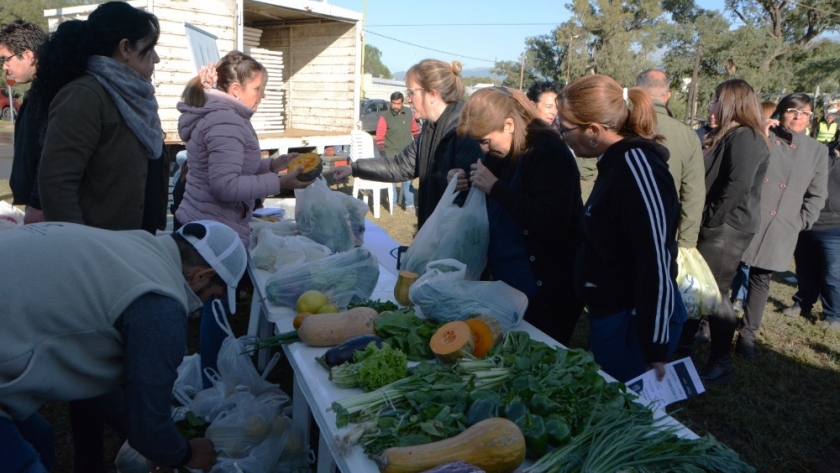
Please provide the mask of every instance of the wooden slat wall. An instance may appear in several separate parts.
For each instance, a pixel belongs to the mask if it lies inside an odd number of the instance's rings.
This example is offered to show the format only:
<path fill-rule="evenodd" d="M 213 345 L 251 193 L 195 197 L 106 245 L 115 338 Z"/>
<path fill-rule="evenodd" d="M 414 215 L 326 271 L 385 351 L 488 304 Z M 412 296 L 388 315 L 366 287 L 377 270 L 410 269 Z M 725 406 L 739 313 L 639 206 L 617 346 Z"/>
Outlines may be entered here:
<path fill-rule="evenodd" d="M 283 52 L 287 111 L 286 127 L 305 130 L 339 132 L 352 130 L 357 114 L 353 106 L 356 63 L 356 25 L 338 22 L 327 22 L 316 24 L 270 27 L 264 28 L 260 47 Z"/>
<path fill-rule="evenodd" d="M 246 27 L 244 31 L 244 52 L 262 64 L 266 68 L 269 78 L 266 87 L 266 95 L 262 100 L 257 111 L 251 118 L 251 122 L 258 134 L 284 132 L 285 117 L 283 69 L 284 64 L 282 51 L 273 51 L 259 47 L 262 31 L 258 29 Z"/>

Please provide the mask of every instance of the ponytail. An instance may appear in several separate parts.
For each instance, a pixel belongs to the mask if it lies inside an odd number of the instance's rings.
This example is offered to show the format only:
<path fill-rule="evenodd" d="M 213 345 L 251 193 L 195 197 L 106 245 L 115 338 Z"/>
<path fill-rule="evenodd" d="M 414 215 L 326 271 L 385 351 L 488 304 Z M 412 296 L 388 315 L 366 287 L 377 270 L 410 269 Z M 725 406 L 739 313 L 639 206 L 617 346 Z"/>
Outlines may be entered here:
<path fill-rule="evenodd" d="M 206 104 L 207 98 L 200 76 L 196 76 L 189 81 L 184 90 L 181 96 L 181 102 L 192 107 L 202 107 Z"/>
<path fill-rule="evenodd" d="M 626 120 L 619 130 L 619 134 L 623 136 L 637 136 L 648 139 L 653 139 L 661 142 L 664 138 L 656 133 L 657 120 L 655 108 L 652 100 L 647 92 L 640 87 L 630 87 L 627 91 L 629 114 Z"/>

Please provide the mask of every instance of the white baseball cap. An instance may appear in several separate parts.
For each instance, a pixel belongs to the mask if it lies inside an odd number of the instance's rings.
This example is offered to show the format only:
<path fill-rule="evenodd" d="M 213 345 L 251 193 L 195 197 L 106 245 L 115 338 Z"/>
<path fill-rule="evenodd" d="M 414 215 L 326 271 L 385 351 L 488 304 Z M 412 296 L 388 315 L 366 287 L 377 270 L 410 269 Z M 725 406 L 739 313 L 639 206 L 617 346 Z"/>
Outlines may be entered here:
<path fill-rule="evenodd" d="M 237 233 L 225 224 L 206 220 L 200 220 L 184 224 L 176 233 L 184 237 L 216 272 L 228 286 L 228 304 L 232 315 L 236 310 L 236 289 L 246 269 L 247 263 L 247 253 Z"/>

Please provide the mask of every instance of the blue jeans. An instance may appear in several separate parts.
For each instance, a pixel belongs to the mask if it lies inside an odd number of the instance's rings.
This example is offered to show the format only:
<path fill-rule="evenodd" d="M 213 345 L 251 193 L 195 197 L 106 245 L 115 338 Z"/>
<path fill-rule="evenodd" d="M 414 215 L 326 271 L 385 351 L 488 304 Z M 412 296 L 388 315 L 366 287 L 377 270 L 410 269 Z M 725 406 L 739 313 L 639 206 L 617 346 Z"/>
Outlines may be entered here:
<path fill-rule="evenodd" d="M 45 473 L 51 470 L 55 462 L 55 450 L 52 426 L 40 414 L 36 413 L 24 420 L 16 422 L 0 417 L 0 471 L 11 473 Z"/>
<path fill-rule="evenodd" d="M 401 186 L 401 193 L 404 204 L 406 208 L 414 206 L 414 190 L 412 185 L 412 181 L 404 181 Z"/>
<path fill-rule="evenodd" d="M 815 230 L 800 232 L 794 255 L 798 284 L 798 289 L 793 298 L 803 310 L 809 311 L 819 297 L 822 301 L 823 311 L 825 317 L 840 318 L 840 227 L 823 230 Z"/>
<path fill-rule="evenodd" d="M 218 324 L 213 313 L 212 305 L 214 299 L 210 299 L 204 303 L 201 319 L 200 328 L 200 353 L 203 387 L 205 389 L 212 387 L 212 383 L 204 372 L 205 368 L 211 368 L 218 372 L 217 364 L 218 354 L 224 340 L 227 336 L 225 332 Z M 230 316 L 228 304 L 223 302 L 220 306 L 224 307 L 225 316 Z"/>
<path fill-rule="evenodd" d="M 647 369 L 648 365 L 643 358 L 643 354 L 637 331 L 637 316 L 633 310 L 627 310 L 602 318 L 589 318 L 590 329 L 589 342 L 589 350 L 593 353 L 595 360 L 605 372 L 621 382 L 626 382 L 644 373 Z M 675 291 L 677 298 L 669 325 L 669 345 L 666 359 L 670 358 L 676 348 L 680 338 L 683 324 L 687 318 L 687 311 L 684 304 L 679 296 L 679 292 Z"/>
<path fill-rule="evenodd" d="M 746 301 L 748 293 L 749 283 L 749 274 L 750 266 L 741 262 L 735 275 L 732 282 L 731 289 L 732 294 L 731 299 L 732 301 L 739 300 Z"/>

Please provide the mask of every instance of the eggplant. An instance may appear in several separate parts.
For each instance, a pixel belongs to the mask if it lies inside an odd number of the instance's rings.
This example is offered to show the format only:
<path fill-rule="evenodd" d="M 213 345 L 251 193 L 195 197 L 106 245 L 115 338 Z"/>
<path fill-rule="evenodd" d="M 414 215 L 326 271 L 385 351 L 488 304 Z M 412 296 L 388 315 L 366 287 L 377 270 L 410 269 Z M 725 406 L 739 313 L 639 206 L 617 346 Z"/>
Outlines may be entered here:
<path fill-rule="evenodd" d="M 459 460 L 440 465 L 431 469 L 424 471 L 420 473 L 486 473 L 485 470 L 464 461 Z"/>
<path fill-rule="evenodd" d="M 323 356 L 323 362 L 326 367 L 330 368 L 344 363 L 353 361 L 353 356 L 356 351 L 364 350 L 371 342 L 375 342 L 377 347 L 381 349 L 383 339 L 375 335 L 369 334 L 364 334 L 347 340 L 340 344 L 329 349 Z"/>

